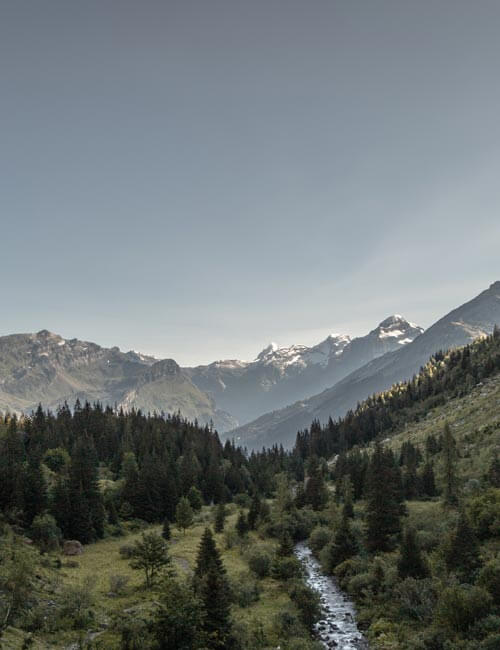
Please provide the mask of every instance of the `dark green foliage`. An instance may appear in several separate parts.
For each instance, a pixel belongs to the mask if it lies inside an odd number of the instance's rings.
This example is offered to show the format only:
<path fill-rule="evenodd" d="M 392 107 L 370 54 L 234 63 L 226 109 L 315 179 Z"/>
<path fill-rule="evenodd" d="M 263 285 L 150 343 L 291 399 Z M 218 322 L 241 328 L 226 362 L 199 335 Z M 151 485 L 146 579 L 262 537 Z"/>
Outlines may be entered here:
<path fill-rule="evenodd" d="M 214 529 L 216 533 L 221 533 L 224 529 L 226 515 L 226 511 L 225 504 L 221 502 L 217 505 L 215 509 L 214 524 Z"/>
<path fill-rule="evenodd" d="M 161 571 L 165 569 L 171 562 L 168 552 L 165 540 L 159 535 L 153 532 L 142 534 L 140 539 L 135 542 L 132 552 L 132 559 L 130 564 L 133 569 L 144 570 L 146 587 L 150 588 Z"/>
<path fill-rule="evenodd" d="M 247 519 L 248 523 L 248 527 L 251 531 L 255 529 L 260 515 L 261 506 L 261 502 L 258 494 L 254 494 L 249 510 Z"/>
<path fill-rule="evenodd" d="M 189 501 L 186 497 L 182 497 L 179 501 L 177 505 L 176 512 L 176 522 L 178 527 L 185 533 L 186 529 L 192 525 L 193 521 L 193 512 Z"/>
<path fill-rule="evenodd" d="M 170 524 L 168 519 L 166 517 L 165 519 L 162 528 L 162 536 L 166 541 L 170 540 L 171 536 Z"/>
<path fill-rule="evenodd" d="M 193 511 L 198 512 L 201 510 L 203 504 L 201 492 L 193 485 L 192 485 L 188 492 L 187 497 Z"/>
<path fill-rule="evenodd" d="M 458 505 L 458 489 L 457 466 L 457 454 L 456 441 L 447 422 L 444 427 L 442 438 L 443 474 L 444 485 L 443 494 L 443 500 L 445 505 L 449 507 Z"/>
<path fill-rule="evenodd" d="M 500 488 L 500 460 L 497 453 L 495 452 L 489 468 L 487 474 L 487 479 L 491 486 L 496 488 Z"/>
<path fill-rule="evenodd" d="M 427 497 L 435 497 L 437 494 L 434 471 L 432 462 L 428 461 L 424 464 L 420 478 L 421 495 Z"/>
<path fill-rule="evenodd" d="M 248 530 L 248 523 L 244 513 L 242 510 L 240 510 L 236 524 L 236 530 L 238 534 L 239 537 L 243 537 L 247 534 Z"/>
<path fill-rule="evenodd" d="M 285 557 L 290 556 L 293 554 L 294 547 L 293 540 L 289 531 L 286 528 L 282 533 L 280 537 L 280 542 L 277 550 L 277 554 L 281 557 Z"/>
<path fill-rule="evenodd" d="M 320 468 L 318 459 L 314 456 L 309 459 L 308 477 L 306 478 L 305 493 L 305 503 L 310 505 L 315 510 L 320 510 L 325 506 L 328 499 L 328 495 L 322 473 Z"/>
<path fill-rule="evenodd" d="M 249 567 L 259 578 L 263 578 L 268 576 L 270 572 L 271 566 L 271 557 L 269 553 L 258 548 L 251 551 L 248 557 L 248 563 Z"/>
<path fill-rule="evenodd" d="M 160 597 L 160 603 L 153 620 L 153 635 L 155 639 L 154 650 L 196 650 L 202 645 L 202 638 L 201 631 L 205 614 L 202 608 L 202 604 L 189 587 L 169 578 L 164 584 Z"/>
<path fill-rule="evenodd" d="M 479 550 L 477 540 L 471 527 L 467 515 L 461 511 L 456 527 L 444 544 L 444 556 L 448 569 L 456 574 L 461 582 L 473 583 L 481 563 L 479 555 Z"/>
<path fill-rule="evenodd" d="M 202 604 L 204 615 L 202 626 L 202 631 L 205 644 L 209 650 L 232 648 L 234 643 L 231 631 L 229 586 L 227 581 L 225 569 L 211 532 L 207 527 L 204 532 L 200 543 L 194 575 L 194 589 Z"/>
<path fill-rule="evenodd" d="M 403 511 L 402 506 L 401 481 L 399 469 L 396 464 L 392 452 L 383 448 L 380 444 L 377 444 L 373 453 L 368 471 L 366 493 L 367 547 L 372 552 L 389 550 L 393 544 L 393 537 L 400 531 L 400 517 Z"/>
<path fill-rule="evenodd" d="M 314 624 L 319 620 L 321 614 L 320 605 L 320 598 L 317 591 L 300 582 L 293 582 L 289 590 L 289 594 L 292 601 L 297 607 L 299 611 L 301 620 L 308 630 L 312 632 Z"/>
<path fill-rule="evenodd" d="M 37 544 L 42 552 L 49 552 L 57 549 L 61 540 L 61 531 L 58 527 L 56 522 L 53 516 L 49 514 L 35 516 L 31 526 L 31 534 L 32 538 Z"/>
<path fill-rule="evenodd" d="M 37 458 L 31 458 L 26 469 L 23 481 L 23 505 L 25 522 L 28 527 L 32 524 L 34 518 L 40 515 L 46 510 L 48 501 L 47 498 L 47 488 L 41 467 Z"/>
<path fill-rule="evenodd" d="M 491 606 L 491 597 L 487 591 L 479 587 L 472 587 L 468 585 L 462 585 L 445 588 L 441 593 L 439 597 L 436 613 L 436 621 L 438 625 L 442 626 L 451 633 L 465 634 L 474 623 L 483 617 L 488 613 Z"/>
<path fill-rule="evenodd" d="M 354 536 L 352 532 L 350 520 L 348 516 L 344 514 L 339 527 L 335 533 L 333 541 L 327 550 L 327 562 L 329 570 L 333 571 L 337 565 L 354 556 L 358 551 L 358 547 Z"/>
<path fill-rule="evenodd" d="M 419 548 L 415 531 L 412 527 L 407 527 L 404 531 L 400 549 L 400 556 L 398 562 L 398 575 L 402 580 L 409 577 L 416 578 L 422 578 L 426 577 L 428 573 L 426 565 L 423 559 Z"/>

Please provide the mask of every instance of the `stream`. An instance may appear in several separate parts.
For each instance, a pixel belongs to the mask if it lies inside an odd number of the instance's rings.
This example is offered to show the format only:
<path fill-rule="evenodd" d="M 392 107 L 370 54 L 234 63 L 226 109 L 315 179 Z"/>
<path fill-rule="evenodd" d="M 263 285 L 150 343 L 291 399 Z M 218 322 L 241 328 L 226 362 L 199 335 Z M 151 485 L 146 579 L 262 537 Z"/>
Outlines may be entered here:
<path fill-rule="evenodd" d="M 304 565 L 306 572 L 306 581 L 309 586 L 317 591 L 320 596 L 322 617 L 315 625 L 315 631 L 319 640 L 326 649 L 351 650 L 368 650 L 368 643 L 359 630 L 356 623 L 356 612 L 353 604 L 337 586 L 332 578 L 323 574 L 319 563 L 314 557 L 311 550 L 304 543 L 300 543 L 295 546 L 295 555 Z"/>

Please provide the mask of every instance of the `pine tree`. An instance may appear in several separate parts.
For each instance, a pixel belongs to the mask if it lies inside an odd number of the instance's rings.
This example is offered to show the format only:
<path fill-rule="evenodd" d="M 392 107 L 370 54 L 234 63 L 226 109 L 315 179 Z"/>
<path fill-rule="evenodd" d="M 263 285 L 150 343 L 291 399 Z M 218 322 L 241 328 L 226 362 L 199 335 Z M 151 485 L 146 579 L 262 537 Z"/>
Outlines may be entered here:
<path fill-rule="evenodd" d="M 462 511 L 459 516 L 456 529 L 445 542 L 444 549 L 444 555 L 447 566 L 449 570 L 455 572 L 462 582 L 472 583 L 481 564 L 479 553 L 479 546 L 466 514 Z"/>
<path fill-rule="evenodd" d="M 168 540 L 166 541 L 170 540 L 171 536 L 170 524 L 168 518 L 165 518 L 162 529 L 162 535 L 163 539 Z"/>
<path fill-rule="evenodd" d="M 352 557 L 356 554 L 358 550 L 355 538 L 352 532 L 350 520 L 348 513 L 344 510 L 342 514 L 340 525 L 335 533 L 333 541 L 329 548 L 328 562 L 331 572 L 339 564 Z"/>
<path fill-rule="evenodd" d="M 214 529 L 216 533 L 221 533 L 224 529 L 226 514 L 225 504 L 221 502 L 216 506 L 215 510 L 214 525 Z"/>
<path fill-rule="evenodd" d="M 165 541 L 161 536 L 154 532 L 148 532 L 142 534 L 140 539 L 135 542 L 130 566 L 135 569 L 144 570 L 146 587 L 150 588 L 160 572 L 172 562 L 168 554 L 167 545 Z"/>
<path fill-rule="evenodd" d="M 236 530 L 238 534 L 239 537 L 243 537 L 247 534 L 248 530 L 248 526 L 247 519 L 244 514 L 242 510 L 240 510 L 236 524 Z"/>
<path fill-rule="evenodd" d="M 24 516 L 25 522 L 28 527 L 32 524 L 34 518 L 44 512 L 47 507 L 47 488 L 44 476 L 39 462 L 36 458 L 31 458 L 26 469 L 23 482 L 24 494 Z"/>
<path fill-rule="evenodd" d="M 203 504 L 201 492 L 193 485 L 189 490 L 187 496 L 193 511 L 198 512 L 201 510 Z"/>
<path fill-rule="evenodd" d="M 432 462 L 428 461 L 423 465 L 422 473 L 420 478 L 421 490 L 422 494 L 428 497 L 433 497 L 437 495 L 436 485 L 434 472 Z"/>
<path fill-rule="evenodd" d="M 367 483 L 367 504 L 366 508 L 367 530 L 367 546 L 372 552 L 390 550 L 392 537 L 400 531 L 400 517 L 402 513 L 402 502 L 400 474 L 391 451 L 385 449 L 377 442 L 369 467 Z"/>
<path fill-rule="evenodd" d="M 487 479 L 491 486 L 496 488 L 500 488 L 500 461 L 497 453 L 495 452 L 494 456 L 489 467 L 487 475 Z"/>
<path fill-rule="evenodd" d="M 178 527 L 183 530 L 184 534 L 187 528 L 191 526 L 193 522 L 193 512 L 189 501 L 186 497 L 182 497 L 179 501 L 176 510 L 176 522 Z"/>
<path fill-rule="evenodd" d="M 398 573 L 400 578 L 403 579 L 410 577 L 415 578 L 424 578 L 428 573 L 427 568 L 423 560 L 417 540 L 415 530 L 410 527 L 405 529 L 400 549 L 400 556 L 398 562 Z"/>
<path fill-rule="evenodd" d="M 328 499 L 328 495 L 322 474 L 319 465 L 318 459 L 314 456 L 309 459 L 308 477 L 305 489 L 305 495 L 306 501 L 315 511 L 322 509 L 325 505 Z"/>
<path fill-rule="evenodd" d="M 353 488 L 351 480 L 349 475 L 345 475 L 342 482 L 342 495 L 344 504 L 343 508 L 346 516 L 350 518 L 354 518 L 353 495 Z"/>
<path fill-rule="evenodd" d="M 293 540 L 288 530 L 285 529 L 282 533 L 280 537 L 280 544 L 276 552 L 278 556 L 283 557 L 287 557 L 292 555 L 294 549 Z"/>
<path fill-rule="evenodd" d="M 202 629 L 205 642 L 204 646 L 210 650 L 228 650 L 234 647 L 234 640 L 231 633 L 230 608 L 229 589 L 224 566 L 210 529 L 206 528 L 202 537 L 198 553 L 194 576 L 194 588 L 202 603 L 204 614 Z"/>
<path fill-rule="evenodd" d="M 458 505 L 458 482 L 456 470 L 457 458 L 457 454 L 456 441 L 447 422 L 444 427 L 442 439 L 443 447 L 442 453 L 443 457 L 444 488 L 443 495 L 444 506 L 451 507 Z"/>
<path fill-rule="evenodd" d="M 247 521 L 248 521 L 248 526 L 250 530 L 254 530 L 256 526 L 260 513 L 261 503 L 258 495 L 255 493 L 252 499 L 251 504 L 249 509 Z"/>

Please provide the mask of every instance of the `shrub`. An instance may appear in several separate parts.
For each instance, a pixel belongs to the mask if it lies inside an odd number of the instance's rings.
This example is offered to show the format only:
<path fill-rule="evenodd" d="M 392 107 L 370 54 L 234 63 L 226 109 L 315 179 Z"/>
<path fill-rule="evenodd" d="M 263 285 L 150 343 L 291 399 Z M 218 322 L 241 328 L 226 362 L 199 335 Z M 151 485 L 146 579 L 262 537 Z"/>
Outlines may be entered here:
<path fill-rule="evenodd" d="M 312 551 L 317 554 L 323 549 L 330 540 L 332 535 L 330 529 L 324 526 L 316 526 L 312 531 L 310 535 L 308 540 L 308 544 Z"/>
<path fill-rule="evenodd" d="M 479 575 L 478 584 L 483 587 L 489 592 L 493 599 L 493 601 L 496 606 L 500 606 L 500 560 L 496 559 L 489 562 L 483 567 Z"/>
<path fill-rule="evenodd" d="M 119 548 L 119 552 L 120 556 L 124 559 L 129 559 L 133 556 L 134 552 L 134 547 L 130 545 L 124 545 Z"/>
<path fill-rule="evenodd" d="M 96 579 L 92 576 L 88 576 L 79 584 L 65 586 L 60 595 L 61 605 L 61 620 L 71 621 L 71 626 L 75 629 L 80 629 L 85 627 L 91 623 L 94 619 L 94 614 L 93 607 L 95 603 L 95 589 Z"/>
<path fill-rule="evenodd" d="M 408 618 L 422 621 L 431 620 L 436 601 L 436 595 L 432 585 L 432 581 L 428 579 L 419 580 L 410 577 L 398 583 L 395 587 L 393 592 L 395 599 L 399 604 L 401 614 Z"/>
<path fill-rule="evenodd" d="M 312 631 L 314 623 L 320 618 L 320 598 L 318 592 L 312 589 L 302 582 L 292 583 L 289 593 L 291 599 L 297 607 L 299 611 L 301 620 L 308 630 Z"/>
<path fill-rule="evenodd" d="M 300 578 L 302 574 L 302 565 L 296 557 L 292 556 L 281 557 L 276 555 L 272 562 L 271 573 L 274 578 L 280 580 L 285 580 L 285 581 L 293 579 Z"/>
<path fill-rule="evenodd" d="M 248 563 L 249 567 L 259 578 L 263 578 L 268 576 L 270 572 L 271 567 L 272 559 L 269 553 L 258 548 L 253 550 L 250 554 L 248 558 Z"/>
<path fill-rule="evenodd" d="M 438 624 L 447 629 L 459 633 L 463 633 L 467 631 L 469 627 L 489 612 L 492 599 L 489 593 L 484 589 L 480 587 L 470 587 L 466 585 L 448 587 L 441 593 L 438 601 L 436 613 L 436 620 Z"/>
<path fill-rule="evenodd" d="M 42 553 L 52 551 L 58 549 L 62 537 L 61 532 L 57 525 L 56 521 L 52 515 L 48 514 L 39 515 L 34 518 L 31 528 L 31 534 L 34 540 L 40 548 Z"/>
<path fill-rule="evenodd" d="M 235 580 L 230 583 L 231 598 L 233 602 L 243 608 L 251 605 L 259 600 L 261 591 L 258 583 L 250 573 L 243 572 Z"/>
<path fill-rule="evenodd" d="M 109 578 L 109 582 L 110 592 L 117 594 L 122 594 L 126 587 L 129 581 L 129 576 L 121 575 L 111 575 Z"/>

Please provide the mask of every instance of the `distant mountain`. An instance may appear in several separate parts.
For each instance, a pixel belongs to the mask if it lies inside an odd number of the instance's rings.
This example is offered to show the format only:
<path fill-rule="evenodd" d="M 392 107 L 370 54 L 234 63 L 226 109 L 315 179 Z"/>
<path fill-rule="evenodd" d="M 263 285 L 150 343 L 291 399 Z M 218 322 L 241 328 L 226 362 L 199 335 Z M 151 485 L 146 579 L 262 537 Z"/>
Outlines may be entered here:
<path fill-rule="evenodd" d="M 183 369 L 196 386 L 213 397 L 219 408 L 232 414 L 241 423 L 247 422 L 272 409 L 280 408 L 296 400 L 311 396 L 331 386 L 354 370 L 389 351 L 396 350 L 409 343 L 422 333 L 423 329 L 407 321 L 402 316 L 394 315 L 383 321 L 380 325 L 365 336 L 352 339 L 346 335 L 332 334 L 315 346 L 294 345 L 290 347 L 280 347 L 273 342 L 261 352 L 254 361 L 248 362 L 236 360 L 217 361 L 209 365 Z"/>
<path fill-rule="evenodd" d="M 29 412 L 41 402 L 44 407 L 54 409 L 66 401 L 72 406 L 76 399 L 94 401 L 99 401 L 104 404 L 140 408 L 144 410 L 171 413 L 180 409 L 184 416 L 204 423 L 212 420 L 217 427 L 226 428 L 236 424 L 235 420 L 226 414 L 217 411 L 213 399 L 198 389 L 173 360 L 159 360 L 133 351 L 125 353 L 116 348 L 104 348 L 96 344 L 75 339 L 67 340 L 46 330 L 33 334 L 17 334 L 0 337 L 0 410 L 22 412 Z"/>
<path fill-rule="evenodd" d="M 334 418 L 343 415 L 351 408 L 371 394 L 387 389 L 393 384 L 412 377 L 434 352 L 467 344 L 479 336 L 492 333 L 495 324 L 500 324 L 500 282 L 496 282 L 473 299 L 449 313 L 410 343 L 375 359 L 353 371 L 332 387 L 308 399 L 300 400 L 282 409 L 267 414 L 227 434 L 241 444 L 253 448 L 278 443 L 288 447 L 293 445 L 297 431 L 309 426 L 314 418 L 326 423 L 330 416 Z"/>

